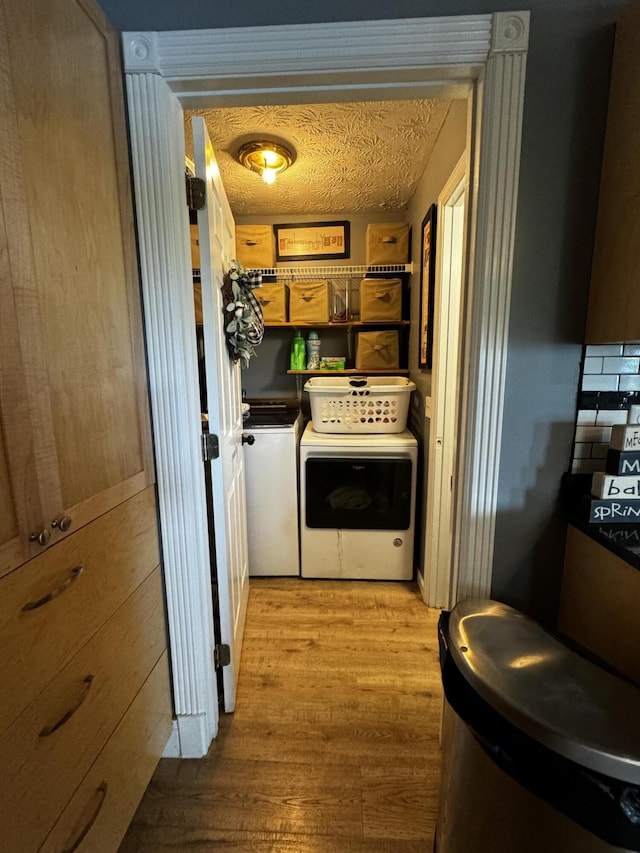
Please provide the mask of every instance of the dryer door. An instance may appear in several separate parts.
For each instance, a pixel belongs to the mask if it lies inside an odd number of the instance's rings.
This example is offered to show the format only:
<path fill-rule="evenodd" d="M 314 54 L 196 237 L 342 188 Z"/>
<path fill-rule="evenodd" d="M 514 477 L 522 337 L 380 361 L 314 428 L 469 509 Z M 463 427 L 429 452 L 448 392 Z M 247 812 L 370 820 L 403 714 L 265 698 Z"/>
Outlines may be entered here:
<path fill-rule="evenodd" d="M 411 523 L 411 485 L 412 461 L 408 458 L 310 457 L 305 461 L 305 521 L 308 528 L 368 530 L 407 530 Z"/>

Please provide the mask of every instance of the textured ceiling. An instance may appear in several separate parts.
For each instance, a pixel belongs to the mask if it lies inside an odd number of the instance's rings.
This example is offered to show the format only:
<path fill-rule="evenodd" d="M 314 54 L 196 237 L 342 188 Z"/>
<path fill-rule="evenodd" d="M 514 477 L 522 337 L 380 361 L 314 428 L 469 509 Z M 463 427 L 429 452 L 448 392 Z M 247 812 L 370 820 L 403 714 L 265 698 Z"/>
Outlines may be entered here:
<path fill-rule="evenodd" d="M 448 110 L 449 102 L 442 100 L 415 100 L 411 101 L 368 102 L 287 106 L 274 105 L 189 111 L 184 121 L 192 115 L 204 115 L 234 216 L 344 212 L 401 211 L 407 207 L 428 160 Z M 286 143 L 295 150 L 297 161 L 270 186 L 265 185 L 259 176 L 237 162 L 235 156 L 242 143 L 259 137 Z M 188 140 L 187 151 L 192 154 Z"/>

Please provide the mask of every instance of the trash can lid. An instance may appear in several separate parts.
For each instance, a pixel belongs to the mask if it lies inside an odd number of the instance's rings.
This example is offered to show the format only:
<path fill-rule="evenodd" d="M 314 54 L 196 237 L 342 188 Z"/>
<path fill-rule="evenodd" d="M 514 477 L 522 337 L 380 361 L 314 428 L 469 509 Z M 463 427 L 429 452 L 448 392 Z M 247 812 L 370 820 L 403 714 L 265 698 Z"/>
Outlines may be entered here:
<path fill-rule="evenodd" d="M 557 753 L 585 767 L 625 782 L 640 784 L 640 689 L 582 657 L 564 645 L 533 620 L 509 606 L 491 600 L 467 599 L 458 603 L 450 612 L 448 632 L 449 652 L 464 678 L 477 693 L 507 720 L 537 741 Z"/>

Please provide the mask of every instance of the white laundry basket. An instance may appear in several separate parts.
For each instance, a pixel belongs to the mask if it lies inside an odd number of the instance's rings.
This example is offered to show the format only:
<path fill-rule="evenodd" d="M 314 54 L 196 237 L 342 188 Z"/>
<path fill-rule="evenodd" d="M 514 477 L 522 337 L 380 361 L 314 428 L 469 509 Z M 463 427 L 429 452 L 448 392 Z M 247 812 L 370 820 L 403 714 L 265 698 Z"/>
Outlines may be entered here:
<path fill-rule="evenodd" d="M 325 433 L 393 433 L 402 432 L 406 426 L 411 392 L 415 389 L 415 384 L 404 377 L 388 376 L 380 377 L 314 377 L 305 382 L 304 389 L 309 393 L 313 426 L 315 431 Z"/>

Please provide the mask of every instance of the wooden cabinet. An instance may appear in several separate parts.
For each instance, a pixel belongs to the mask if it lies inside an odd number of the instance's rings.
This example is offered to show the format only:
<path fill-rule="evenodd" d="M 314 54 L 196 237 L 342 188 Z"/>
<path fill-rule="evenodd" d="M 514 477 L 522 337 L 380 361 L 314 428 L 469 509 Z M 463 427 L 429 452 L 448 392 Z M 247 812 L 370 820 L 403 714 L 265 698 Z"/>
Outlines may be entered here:
<path fill-rule="evenodd" d="M 638 656 L 640 645 L 640 624 L 637 619 L 640 608 L 640 571 L 575 527 L 569 525 L 568 529 L 558 622 L 559 630 L 630 678 L 640 684 L 640 660 Z"/>
<path fill-rule="evenodd" d="M 61 841 L 50 849 L 75 849 L 75 840 L 84 834 L 83 848 L 115 851 L 169 736 L 171 724 L 164 613 L 141 316 L 118 39 L 94 0 L 0 0 L 0 503 L 0 641 L 2 645 L 0 717 L 0 819 L 3 850 L 37 851 L 60 825 Z M 95 810 L 95 798 L 85 796 L 95 774 L 107 773 L 121 780 L 100 797 L 100 817 L 74 835 L 76 806 Z"/>
<path fill-rule="evenodd" d="M 4 651 L 0 672 L 3 682 L 3 698 L 0 704 L 0 824 L 3 828 L 2 850 L 37 851 L 86 778 L 93 778 L 94 766 L 105 750 L 119 749 L 108 744 L 155 669 L 163 668 L 162 689 L 154 688 L 156 706 L 139 722 L 143 767 L 130 769 L 137 784 L 127 781 L 124 787 L 128 793 L 117 809 L 118 833 L 109 828 L 110 846 L 96 847 L 105 853 L 115 851 L 169 737 L 171 728 L 163 596 L 160 575 L 154 487 L 148 488 L 0 580 L 0 640 Z M 110 770 L 126 777 L 131 756 L 123 756 L 123 767 Z"/>
<path fill-rule="evenodd" d="M 632 2 L 623 9 L 617 24 L 606 130 L 586 332 L 586 342 L 592 344 L 640 339 L 640 179 L 640 88 L 637 83 L 640 76 L 640 3 Z"/>
<path fill-rule="evenodd" d="M 20 569 L 0 580 L 0 647 L 4 650 L 0 660 L 0 681 L 3 686 L 0 707 L 0 731 L 10 725 L 21 710 L 37 697 L 43 687 L 95 633 L 159 563 L 158 540 L 156 528 L 154 489 L 150 487 L 31 561 Z"/>
<path fill-rule="evenodd" d="M 66 666 L 50 681 L 41 685 L 41 691 L 8 728 L 0 746 L 0 760 L 3 772 L 0 784 L 0 822 L 3 828 L 3 843 L 16 850 L 37 850 L 120 721 L 165 650 L 165 644 L 159 567 L 136 590 L 88 642 L 79 648 Z"/>
<path fill-rule="evenodd" d="M 147 486 L 153 481 L 136 258 L 117 38 L 107 28 L 101 12 L 91 3 L 74 0 L 6 2 L 0 10 L 0 52 L 4 58 L 0 71 L 0 151 L 1 244 L 0 403 L 4 447 L 0 456 L 0 534 L 0 572 L 5 573 Z"/>
<path fill-rule="evenodd" d="M 165 703 L 169 687 L 166 653 L 159 661 L 90 770 L 87 774 L 42 847 L 39 853 L 57 853 L 61 850 L 75 850 L 78 839 L 82 838 L 82 853 L 104 853 L 117 850 L 129 824 L 140 797 L 157 763 L 157 756 L 165 746 L 167 733 Z"/>

